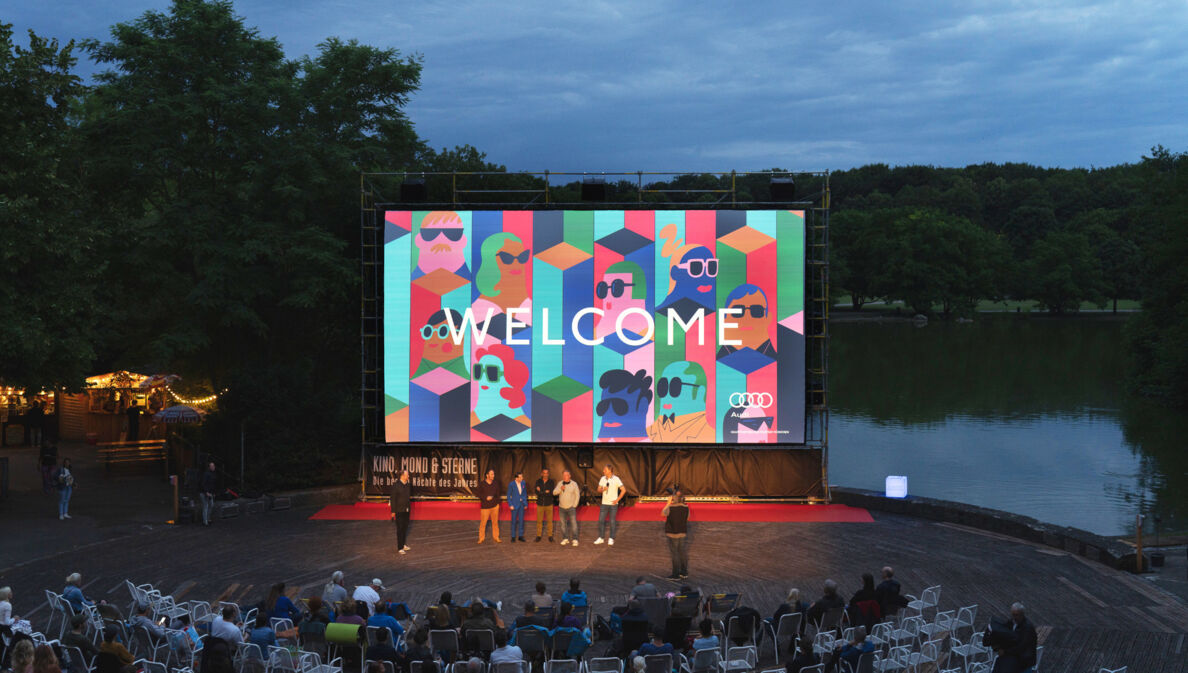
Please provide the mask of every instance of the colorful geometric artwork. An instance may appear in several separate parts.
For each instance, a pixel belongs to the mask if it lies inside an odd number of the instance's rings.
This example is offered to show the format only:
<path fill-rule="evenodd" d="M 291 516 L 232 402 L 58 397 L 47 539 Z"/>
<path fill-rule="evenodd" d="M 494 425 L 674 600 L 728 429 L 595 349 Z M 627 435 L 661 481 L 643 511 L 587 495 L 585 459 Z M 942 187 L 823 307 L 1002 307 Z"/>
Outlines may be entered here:
<path fill-rule="evenodd" d="M 805 391 L 804 288 L 805 232 L 803 211 L 752 210 L 630 211 L 553 211 L 387 211 L 384 229 L 384 346 L 385 438 L 387 442 L 497 443 L 502 442 L 631 442 L 665 444 L 800 444 L 804 443 Z"/>

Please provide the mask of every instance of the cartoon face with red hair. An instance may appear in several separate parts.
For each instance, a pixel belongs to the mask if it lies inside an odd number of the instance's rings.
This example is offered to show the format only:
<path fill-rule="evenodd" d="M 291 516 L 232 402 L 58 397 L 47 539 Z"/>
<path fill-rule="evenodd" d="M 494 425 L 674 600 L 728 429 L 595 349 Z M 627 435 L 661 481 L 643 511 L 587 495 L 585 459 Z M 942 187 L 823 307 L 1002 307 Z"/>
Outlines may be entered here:
<path fill-rule="evenodd" d="M 528 422 L 522 408 L 526 401 L 524 389 L 531 377 L 526 364 L 516 359 L 512 348 L 502 344 L 495 344 L 488 347 L 478 349 L 475 353 L 471 373 L 472 385 L 478 392 L 472 414 L 472 421 L 482 422 L 501 414 L 523 422 Z"/>

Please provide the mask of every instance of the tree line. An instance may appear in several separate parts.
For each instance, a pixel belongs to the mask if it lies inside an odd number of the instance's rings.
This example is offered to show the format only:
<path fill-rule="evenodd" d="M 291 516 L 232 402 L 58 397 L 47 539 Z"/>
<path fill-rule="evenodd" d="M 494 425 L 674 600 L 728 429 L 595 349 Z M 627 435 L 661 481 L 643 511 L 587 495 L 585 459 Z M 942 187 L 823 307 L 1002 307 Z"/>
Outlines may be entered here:
<path fill-rule="evenodd" d="M 277 41 L 246 25 L 226 0 L 173 0 L 169 7 L 111 26 L 109 39 L 64 43 L 32 33 L 18 40 L 9 24 L 0 24 L 0 374 L 10 386 L 78 389 L 87 375 L 117 369 L 180 373 L 199 392 L 226 391 L 205 429 L 207 445 L 233 455 L 243 429 L 251 449 L 248 470 L 261 485 L 301 482 L 351 466 L 359 439 L 359 174 L 371 171 L 506 171 L 472 146 L 435 150 L 419 137 L 404 110 L 420 85 L 421 57 L 329 37 L 311 55 L 288 57 Z M 1075 310 L 1080 301 L 1136 297 L 1149 307 L 1134 330 L 1135 351 L 1152 371 L 1184 366 L 1183 271 L 1184 156 L 1160 150 L 1136 164 L 1093 170 L 1058 170 L 1011 164 L 953 169 L 875 165 L 832 174 L 834 287 L 857 307 L 875 298 L 901 299 L 917 309 L 961 314 L 982 298 L 1029 297 L 1053 311 Z M 650 188 L 722 189 L 724 177 L 683 176 Z M 764 198 L 765 179 L 740 178 L 739 198 Z M 1175 383 L 1151 379 L 1147 391 L 1185 399 Z M 94 60 L 101 72 L 87 83 L 76 73 L 79 58 Z M 577 182 L 559 187 L 556 200 L 577 200 Z M 678 200 L 669 194 L 647 193 L 647 204 Z M 539 185 L 539 178 L 509 175 L 507 179 Z M 611 188 L 635 189 L 629 181 Z"/>

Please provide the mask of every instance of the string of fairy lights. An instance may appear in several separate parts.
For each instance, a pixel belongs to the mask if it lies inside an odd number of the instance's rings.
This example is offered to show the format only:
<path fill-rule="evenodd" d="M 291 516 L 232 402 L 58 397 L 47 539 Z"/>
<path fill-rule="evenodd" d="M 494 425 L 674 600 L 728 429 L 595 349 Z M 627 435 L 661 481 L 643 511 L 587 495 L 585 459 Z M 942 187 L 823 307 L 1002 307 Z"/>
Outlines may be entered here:
<path fill-rule="evenodd" d="M 165 385 L 166 390 L 171 396 L 175 400 L 183 404 L 190 405 L 203 405 L 210 404 L 216 401 L 221 394 L 226 392 L 226 388 L 219 393 L 215 393 L 208 396 L 196 398 L 187 398 L 177 394 L 169 385 Z"/>

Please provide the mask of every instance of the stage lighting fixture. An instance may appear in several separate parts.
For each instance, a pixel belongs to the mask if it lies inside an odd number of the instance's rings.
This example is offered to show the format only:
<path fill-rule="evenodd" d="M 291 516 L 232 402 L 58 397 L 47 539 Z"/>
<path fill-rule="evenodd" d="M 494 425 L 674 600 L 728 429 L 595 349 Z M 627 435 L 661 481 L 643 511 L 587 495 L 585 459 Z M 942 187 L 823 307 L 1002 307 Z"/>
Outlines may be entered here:
<path fill-rule="evenodd" d="M 885 496 L 891 498 L 903 498 L 907 497 L 908 489 L 908 480 L 907 476 L 897 476 L 891 475 L 886 477 L 885 482 Z"/>
<path fill-rule="evenodd" d="M 793 201 L 795 193 L 795 183 L 793 177 L 773 177 L 770 182 L 770 195 L 771 201 L 780 202 Z"/>
<path fill-rule="evenodd" d="M 427 187 L 425 178 L 407 178 L 400 186 L 400 196 L 401 202 L 408 203 L 421 203 L 427 201 L 428 197 Z"/>
<path fill-rule="evenodd" d="M 590 469 L 594 467 L 594 454 L 593 449 L 587 448 L 578 448 L 577 455 L 578 467 L 581 469 Z"/>
<path fill-rule="evenodd" d="M 605 179 L 594 177 L 584 178 L 581 188 L 581 199 L 584 201 L 604 201 L 607 199 L 608 191 Z"/>

